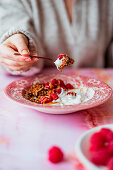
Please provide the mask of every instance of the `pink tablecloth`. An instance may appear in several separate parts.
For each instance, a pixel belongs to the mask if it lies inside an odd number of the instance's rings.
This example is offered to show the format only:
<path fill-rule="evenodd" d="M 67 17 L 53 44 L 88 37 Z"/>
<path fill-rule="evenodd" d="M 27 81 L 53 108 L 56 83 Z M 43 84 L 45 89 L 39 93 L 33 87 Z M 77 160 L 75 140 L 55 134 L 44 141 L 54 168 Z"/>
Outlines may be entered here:
<path fill-rule="evenodd" d="M 51 115 L 39 112 L 35 110 L 27 108 L 23 106 L 17 104 L 12 101 L 8 100 L 5 95 L 3 90 L 7 84 L 14 80 L 15 80 L 21 77 L 8 75 L 4 74 L 0 69 L 0 170 L 78 170 L 82 170 L 82 167 L 77 160 L 74 153 L 74 148 L 76 141 L 81 134 L 87 130 L 94 127 L 99 125 L 113 123 L 113 97 L 106 103 L 94 108 L 66 115 Z M 65 71 L 67 74 L 84 75 L 97 78 L 107 83 L 113 88 L 113 69 L 103 70 L 105 69 L 81 69 L 79 70 L 70 70 Z M 47 159 L 47 152 L 48 148 L 53 145 L 59 145 L 63 150 L 66 156 L 66 160 L 59 164 L 55 165 L 50 163 Z M 43 72 L 49 73 L 54 72 L 54 70 L 47 70 Z"/>

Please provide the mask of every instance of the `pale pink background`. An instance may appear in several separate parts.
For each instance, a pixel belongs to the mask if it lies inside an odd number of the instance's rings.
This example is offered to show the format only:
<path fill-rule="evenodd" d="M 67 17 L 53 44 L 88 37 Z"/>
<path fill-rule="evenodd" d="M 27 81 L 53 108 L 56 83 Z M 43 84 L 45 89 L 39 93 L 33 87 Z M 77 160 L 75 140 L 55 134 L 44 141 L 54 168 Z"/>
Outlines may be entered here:
<path fill-rule="evenodd" d="M 22 77 L 18 76 L 13 76 L 6 74 L 0 69 L 0 170 L 81 170 L 83 169 L 79 162 L 78 162 L 74 153 L 74 148 L 77 138 L 84 132 L 89 129 L 99 125 L 113 123 L 113 97 L 110 98 L 108 102 L 97 107 L 88 110 L 77 112 L 72 114 L 64 115 L 51 115 L 47 114 L 31 109 L 25 107 L 17 104 L 10 100 L 8 100 L 3 91 L 6 85 L 15 80 Z M 63 73 L 79 75 L 83 75 L 92 77 L 97 78 L 107 83 L 113 88 L 113 70 L 111 69 L 106 70 L 102 69 L 81 69 L 79 70 L 66 70 L 61 73 Z M 55 165 L 50 163 L 47 159 L 47 152 L 48 148 L 53 145 L 57 145 L 61 147 L 65 153 L 66 157 L 65 161 L 59 164 Z M 51 73 L 55 72 L 60 73 L 55 70 L 44 70 L 43 73 Z"/>

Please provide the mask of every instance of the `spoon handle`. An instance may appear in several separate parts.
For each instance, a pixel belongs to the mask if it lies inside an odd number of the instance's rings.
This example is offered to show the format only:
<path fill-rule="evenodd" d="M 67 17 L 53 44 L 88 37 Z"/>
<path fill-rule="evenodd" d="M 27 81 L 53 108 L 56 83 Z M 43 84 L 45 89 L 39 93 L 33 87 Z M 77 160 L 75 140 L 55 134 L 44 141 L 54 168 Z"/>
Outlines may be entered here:
<path fill-rule="evenodd" d="M 52 59 L 46 57 L 36 56 L 30 56 L 32 59 L 32 57 L 36 58 L 43 59 L 51 60 L 52 62 Z M 14 55 L 22 55 L 17 52 L 15 52 Z"/>

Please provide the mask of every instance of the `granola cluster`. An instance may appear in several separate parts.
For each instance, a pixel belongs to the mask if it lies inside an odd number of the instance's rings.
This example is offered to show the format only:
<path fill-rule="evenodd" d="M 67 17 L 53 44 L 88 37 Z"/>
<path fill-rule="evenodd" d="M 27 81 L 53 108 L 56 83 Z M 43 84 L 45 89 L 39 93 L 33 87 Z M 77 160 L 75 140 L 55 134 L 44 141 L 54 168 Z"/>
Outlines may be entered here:
<path fill-rule="evenodd" d="M 57 96 L 61 93 L 62 89 L 62 88 L 66 91 L 68 91 L 70 89 L 74 89 L 74 88 L 70 83 L 66 84 L 62 81 L 64 80 L 58 79 L 54 79 L 50 82 L 42 83 L 38 83 L 34 84 L 28 88 L 29 89 L 24 90 L 23 95 L 26 99 L 39 104 L 45 104 L 52 103 L 50 104 L 54 103 L 51 101 L 55 100 L 54 101 L 58 99 L 59 97 Z M 75 95 L 74 93 L 71 95 Z"/>

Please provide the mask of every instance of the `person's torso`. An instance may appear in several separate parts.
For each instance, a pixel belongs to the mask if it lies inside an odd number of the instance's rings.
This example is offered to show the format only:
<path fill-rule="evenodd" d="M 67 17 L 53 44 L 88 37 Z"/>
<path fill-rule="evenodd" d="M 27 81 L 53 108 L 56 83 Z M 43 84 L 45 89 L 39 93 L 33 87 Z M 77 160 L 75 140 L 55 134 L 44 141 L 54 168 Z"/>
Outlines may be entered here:
<path fill-rule="evenodd" d="M 71 24 L 69 18 L 66 8 L 66 6 L 63 0 L 45 0 L 47 1 L 37 0 L 37 18 L 35 12 L 34 16 L 35 20 L 34 19 L 35 28 L 37 32 L 37 35 L 40 35 L 41 42 L 43 46 L 46 56 L 56 59 L 57 55 L 60 53 L 66 53 L 72 56 L 76 61 L 74 67 L 102 67 L 104 64 L 104 59 L 103 57 L 106 49 L 111 39 L 112 35 L 112 13 L 111 15 L 112 8 L 110 4 L 111 2 L 110 0 L 106 1 L 106 0 L 101 1 L 97 0 L 78 0 L 74 1 L 73 8 L 73 19 Z M 44 63 L 48 65 L 52 63 Z"/>

